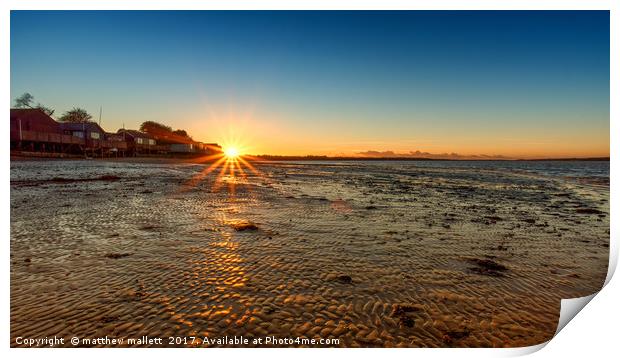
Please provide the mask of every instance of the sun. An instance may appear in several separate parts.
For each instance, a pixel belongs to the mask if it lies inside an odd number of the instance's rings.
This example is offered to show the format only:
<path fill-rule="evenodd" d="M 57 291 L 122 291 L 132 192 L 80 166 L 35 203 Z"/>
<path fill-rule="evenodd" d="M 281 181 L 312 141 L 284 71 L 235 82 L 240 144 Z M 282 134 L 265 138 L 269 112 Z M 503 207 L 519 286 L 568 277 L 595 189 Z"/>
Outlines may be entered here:
<path fill-rule="evenodd" d="M 229 147 L 224 150 L 224 155 L 228 158 L 230 159 L 237 158 L 239 155 L 240 154 L 238 149 L 234 147 Z"/>

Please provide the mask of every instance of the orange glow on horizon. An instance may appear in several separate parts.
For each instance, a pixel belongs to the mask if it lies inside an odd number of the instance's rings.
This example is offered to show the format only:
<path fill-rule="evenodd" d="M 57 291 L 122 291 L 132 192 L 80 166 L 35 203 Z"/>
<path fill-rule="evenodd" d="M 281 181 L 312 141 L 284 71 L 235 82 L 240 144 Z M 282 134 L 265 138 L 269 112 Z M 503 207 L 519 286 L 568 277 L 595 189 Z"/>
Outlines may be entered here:
<path fill-rule="evenodd" d="M 196 133 L 196 139 L 208 142 L 217 142 L 225 149 L 234 148 L 239 156 L 256 155 L 293 156 L 364 157 L 417 157 L 434 158 L 491 159 L 495 158 L 514 159 L 574 158 L 610 157 L 609 127 L 591 126 L 579 131 L 571 126 L 550 128 L 543 124 L 531 124 L 525 128 L 513 123 L 520 123 L 518 117 L 504 126 L 469 128 L 457 125 L 404 124 L 400 126 L 383 126 L 375 122 L 363 126 L 347 113 L 343 114 L 319 113 L 316 118 L 310 113 L 295 112 L 287 108 L 272 109 L 266 106 L 257 98 L 245 103 L 233 98 L 227 104 L 203 102 L 202 106 L 188 116 L 191 124 L 188 128 L 191 133 Z M 440 116 L 437 120 L 446 120 Z M 314 124 L 318 120 L 321 125 Z"/>

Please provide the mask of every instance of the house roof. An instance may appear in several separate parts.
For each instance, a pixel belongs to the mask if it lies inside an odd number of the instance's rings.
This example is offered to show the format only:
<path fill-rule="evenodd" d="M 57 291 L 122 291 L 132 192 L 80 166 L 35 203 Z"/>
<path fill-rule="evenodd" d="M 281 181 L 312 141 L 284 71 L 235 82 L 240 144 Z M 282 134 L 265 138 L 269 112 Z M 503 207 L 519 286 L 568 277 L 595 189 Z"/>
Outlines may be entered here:
<path fill-rule="evenodd" d="M 49 123 L 53 123 L 58 124 L 54 119 L 40 109 L 36 108 L 12 108 L 10 111 L 10 120 L 26 120 L 39 121 Z"/>
<path fill-rule="evenodd" d="M 90 132 L 98 132 L 105 133 L 105 132 L 97 123 L 93 122 L 82 123 L 70 122 L 61 122 L 60 125 L 63 130 L 66 130 L 81 131 L 85 129 Z"/>
<path fill-rule="evenodd" d="M 116 133 L 120 134 L 124 133 L 130 136 L 135 138 L 139 138 L 154 139 L 154 136 L 151 135 L 147 133 L 136 130 L 124 129 L 119 129 Z"/>
<path fill-rule="evenodd" d="M 59 124 L 55 120 L 40 109 L 34 108 L 12 108 L 10 111 L 10 115 L 11 131 L 18 126 L 18 121 L 21 121 L 22 125 L 29 127 L 29 130 L 48 131 L 56 132 L 60 130 Z"/>

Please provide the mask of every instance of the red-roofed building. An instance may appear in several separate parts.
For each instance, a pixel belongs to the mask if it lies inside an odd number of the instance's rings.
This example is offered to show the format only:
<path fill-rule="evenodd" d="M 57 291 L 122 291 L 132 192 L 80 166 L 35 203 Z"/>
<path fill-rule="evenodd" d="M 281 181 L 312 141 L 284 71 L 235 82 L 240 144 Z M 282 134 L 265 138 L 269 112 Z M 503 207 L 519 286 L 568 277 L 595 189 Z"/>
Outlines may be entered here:
<path fill-rule="evenodd" d="M 44 153 L 60 153 L 79 152 L 84 143 L 83 139 L 77 138 L 63 134 L 60 124 L 40 109 L 23 109 L 11 109 L 10 114 L 10 134 L 11 150 Z"/>
<path fill-rule="evenodd" d="M 18 109 L 10 109 L 10 129 L 13 139 L 13 134 L 18 135 L 20 130 L 23 131 L 30 131 L 52 133 L 62 133 L 60 126 L 60 124 L 40 109 Z"/>
<path fill-rule="evenodd" d="M 82 154 L 98 156 L 123 154 L 127 147 L 126 142 L 113 142 L 106 140 L 106 134 L 100 126 L 93 122 L 89 123 L 59 123 L 40 109 L 19 109 L 10 110 L 10 134 L 11 150 L 41 156 L 62 156 L 66 154 Z"/>

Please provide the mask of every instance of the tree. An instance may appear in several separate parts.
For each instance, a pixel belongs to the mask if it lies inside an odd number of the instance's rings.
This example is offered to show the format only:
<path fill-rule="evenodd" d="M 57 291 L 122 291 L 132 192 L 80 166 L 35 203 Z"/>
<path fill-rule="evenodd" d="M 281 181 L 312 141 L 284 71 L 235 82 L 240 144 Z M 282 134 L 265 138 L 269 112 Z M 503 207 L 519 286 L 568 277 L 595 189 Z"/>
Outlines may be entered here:
<path fill-rule="evenodd" d="M 140 125 L 140 129 L 141 131 L 155 135 L 170 135 L 172 132 L 172 128 L 163 124 L 157 122 L 151 121 L 145 121 Z"/>
<path fill-rule="evenodd" d="M 189 137 L 187 132 L 184 130 L 178 129 L 172 132 L 174 133 L 174 134 L 185 137 Z"/>
<path fill-rule="evenodd" d="M 47 114 L 47 115 L 51 117 L 54 114 L 55 110 L 43 105 L 39 103 L 38 102 L 35 108 L 36 108 L 42 111 Z"/>
<path fill-rule="evenodd" d="M 33 107 L 32 104 L 34 100 L 34 96 L 29 93 L 25 93 L 15 99 L 15 108 L 25 108 L 38 109 L 42 111 L 51 117 L 55 111 L 55 110 L 49 107 L 45 106 L 40 103 Z"/>
<path fill-rule="evenodd" d="M 58 120 L 65 122 L 80 123 L 89 123 L 92 117 L 86 110 L 79 108 L 74 107 L 73 109 L 64 113 Z"/>
<path fill-rule="evenodd" d="M 15 107 L 20 108 L 32 108 L 31 104 L 33 103 L 34 98 L 31 94 L 26 92 L 20 96 L 15 99 Z"/>

